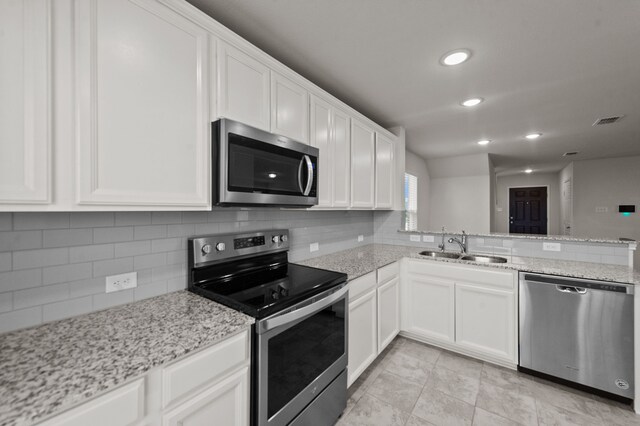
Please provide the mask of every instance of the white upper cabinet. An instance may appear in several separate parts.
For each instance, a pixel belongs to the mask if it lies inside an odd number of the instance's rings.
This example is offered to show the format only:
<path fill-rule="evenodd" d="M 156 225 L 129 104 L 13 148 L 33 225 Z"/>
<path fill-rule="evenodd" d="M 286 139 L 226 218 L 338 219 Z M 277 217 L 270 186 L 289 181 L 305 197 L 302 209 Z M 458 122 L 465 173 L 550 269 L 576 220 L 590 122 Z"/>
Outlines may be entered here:
<path fill-rule="evenodd" d="M 348 207 L 350 203 L 351 157 L 350 117 L 346 113 L 339 109 L 333 109 L 333 159 L 333 207 Z"/>
<path fill-rule="evenodd" d="M 333 196 L 333 145 L 331 140 L 332 128 L 332 109 L 329 104 L 316 96 L 312 96 L 310 106 L 310 144 L 319 149 L 318 174 L 318 207 L 331 207 Z"/>
<path fill-rule="evenodd" d="M 396 180 L 394 178 L 394 145 L 392 141 L 379 133 L 376 133 L 376 154 L 375 177 L 375 205 L 376 209 L 389 209 L 393 208 L 393 194 Z"/>
<path fill-rule="evenodd" d="M 374 188 L 375 166 L 375 134 L 374 130 L 355 119 L 351 119 L 351 207 L 356 208 L 374 208 Z"/>
<path fill-rule="evenodd" d="M 208 77 L 209 51 L 208 32 L 160 3 L 150 0 L 88 0 L 76 2 L 76 43 L 75 47 L 77 132 L 76 137 L 77 160 L 76 171 L 77 204 L 206 207 L 210 204 L 210 176 L 209 165 L 210 127 Z"/>
<path fill-rule="evenodd" d="M 319 149 L 319 195 L 318 208 L 349 207 L 350 167 L 350 119 L 348 115 L 317 96 L 312 95 L 310 103 L 310 144 Z"/>
<path fill-rule="evenodd" d="M 217 71 L 218 83 L 217 87 L 218 97 L 218 112 L 220 116 L 236 120 L 269 132 L 271 123 L 270 110 L 270 69 L 265 65 L 252 57 L 224 42 L 220 42 L 218 48 Z"/>
<path fill-rule="evenodd" d="M 271 132 L 291 138 L 300 142 L 309 143 L 309 95 L 306 89 L 287 78 L 272 70 L 271 75 Z"/>
<path fill-rule="evenodd" d="M 50 46 L 51 42 L 50 5 L 49 0 L 3 0 L 0 4 L 0 57 L 2 62 L 0 76 L 0 203 L 26 203 L 41 204 L 50 202 L 51 169 L 50 84 Z"/>

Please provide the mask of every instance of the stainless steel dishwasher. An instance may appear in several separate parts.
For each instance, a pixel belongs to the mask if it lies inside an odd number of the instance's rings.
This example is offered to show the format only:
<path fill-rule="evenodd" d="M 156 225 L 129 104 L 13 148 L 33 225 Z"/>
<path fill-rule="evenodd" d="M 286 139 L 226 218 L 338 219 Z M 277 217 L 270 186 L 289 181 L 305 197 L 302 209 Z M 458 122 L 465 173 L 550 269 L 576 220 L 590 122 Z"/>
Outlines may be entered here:
<path fill-rule="evenodd" d="M 573 279 L 539 274 L 521 273 L 519 298 L 520 310 L 520 367 L 525 371 L 538 372 L 627 398 L 634 398 L 634 342 L 633 285 L 578 279 Z"/>

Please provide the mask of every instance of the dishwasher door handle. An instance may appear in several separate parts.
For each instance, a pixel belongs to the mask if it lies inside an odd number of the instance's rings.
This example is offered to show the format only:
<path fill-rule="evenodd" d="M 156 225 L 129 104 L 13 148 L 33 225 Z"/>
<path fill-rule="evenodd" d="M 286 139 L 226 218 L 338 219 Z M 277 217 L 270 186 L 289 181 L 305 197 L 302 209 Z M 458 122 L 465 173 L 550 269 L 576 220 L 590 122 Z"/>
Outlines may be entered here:
<path fill-rule="evenodd" d="M 572 286 L 556 285 L 556 289 L 561 292 L 566 293 L 580 294 L 581 295 L 586 294 L 588 290 L 585 288 L 583 288 Z"/>

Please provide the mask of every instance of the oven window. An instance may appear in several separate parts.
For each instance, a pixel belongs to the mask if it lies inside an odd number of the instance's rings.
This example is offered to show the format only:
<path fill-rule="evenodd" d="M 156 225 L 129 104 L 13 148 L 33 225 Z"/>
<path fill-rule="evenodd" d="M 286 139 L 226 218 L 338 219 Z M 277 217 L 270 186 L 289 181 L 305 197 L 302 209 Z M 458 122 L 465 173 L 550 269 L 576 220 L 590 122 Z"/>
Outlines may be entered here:
<path fill-rule="evenodd" d="M 344 299 L 312 316 L 283 332 L 269 339 L 268 346 L 268 417 L 270 418 L 282 408 L 345 353 L 345 316 L 346 302 Z"/>
<path fill-rule="evenodd" d="M 242 192 L 252 192 L 288 195 L 301 195 L 299 179 L 299 173 L 302 155 L 298 152 L 255 140 L 231 133 L 228 136 L 229 145 L 228 190 Z M 301 174 L 302 184 L 306 186 L 306 166 Z"/>

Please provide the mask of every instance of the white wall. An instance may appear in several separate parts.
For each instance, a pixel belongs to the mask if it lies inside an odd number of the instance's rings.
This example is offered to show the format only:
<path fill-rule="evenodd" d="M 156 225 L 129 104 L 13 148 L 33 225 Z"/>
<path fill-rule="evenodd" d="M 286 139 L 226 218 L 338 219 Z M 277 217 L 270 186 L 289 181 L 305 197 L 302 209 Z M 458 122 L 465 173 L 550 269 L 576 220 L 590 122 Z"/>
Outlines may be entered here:
<path fill-rule="evenodd" d="M 494 226 L 491 232 L 509 233 L 509 188 L 514 187 L 521 187 L 548 186 L 547 196 L 548 226 L 547 231 L 549 235 L 558 235 L 560 232 L 560 224 L 561 220 L 560 211 L 559 173 L 542 173 L 538 174 L 520 174 L 496 177 L 496 187 L 497 204 L 494 215 Z"/>
<path fill-rule="evenodd" d="M 574 183 L 573 198 L 573 235 L 580 236 L 611 238 L 625 237 L 640 240 L 640 212 L 635 213 L 628 217 L 624 217 L 618 213 L 618 204 L 631 204 L 640 207 L 640 156 L 628 157 L 579 161 L 573 163 L 573 179 Z M 634 265 L 640 270 L 640 256 L 637 250 Z M 596 207 L 606 207 L 609 211 L 605 213 L 596 213 Z"/>
<path fill-rule="evenodd" d="M 458 232 L 464 229 L 468 232 L 479 233 L 490 233 L 490 186 L 489 175 L 481 175 L 479 176 L 469 176 L 438 178 L 431 178 L 429 204 L 429 230 L 438 230 L 445 225 L 448 231 Z"/>
<path fill-rule="evenodd" d="M 491 222 L 491 189 L 490 180 L 492 165 L 488 153 L 426 160 L 430 178 L 429 195 L 429 230 L 438 230 L 445 226 L 451 231 L 465 230 L 469 232 L 484 233 L 490 232 Z"/>
<path fill-rule="evenodd" d="M 425 160 L 410 151 L 405 151 L 405 168 L 406 172 L 417 177 L 418 183 L 418 229 L 425 230 L 429 227 L 429 196 L 430 178 Z"/>

